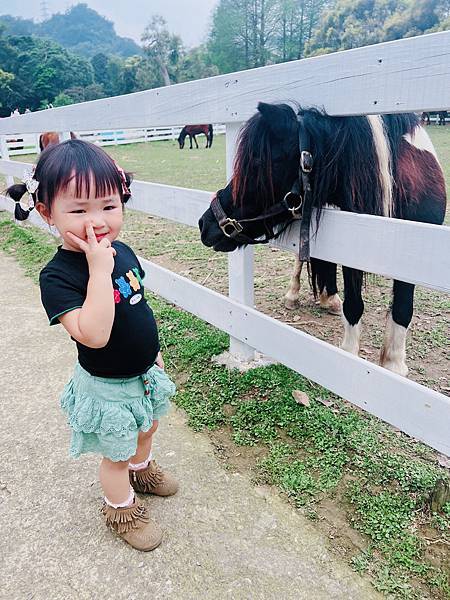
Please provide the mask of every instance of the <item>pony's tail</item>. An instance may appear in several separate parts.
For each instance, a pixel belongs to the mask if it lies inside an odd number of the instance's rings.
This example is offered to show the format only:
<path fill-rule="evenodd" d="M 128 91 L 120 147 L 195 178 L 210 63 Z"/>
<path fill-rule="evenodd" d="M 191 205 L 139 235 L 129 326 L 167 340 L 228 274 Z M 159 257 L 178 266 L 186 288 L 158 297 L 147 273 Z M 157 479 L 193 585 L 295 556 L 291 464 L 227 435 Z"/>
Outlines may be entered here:
<path fill-rule="evenodd" d="M 212 147 L 213 137 L 213 125 L 211 124 L 208 125 L 209 139 L 209 145 L 210 149 Z"/>
<path fill-rule="evenodd" d="M 16 220 L 20 221 L 24 221 L 28 218 L 31 211 L 32 207 L 25 209 L 21 206 L 20 201 L 23 196 L 27 191 L 26 185 L 23 183 L 19 184 L 15 184 L 7 188 L 5 194 L 11 198 L 16 203 L 14 213 Z"/>

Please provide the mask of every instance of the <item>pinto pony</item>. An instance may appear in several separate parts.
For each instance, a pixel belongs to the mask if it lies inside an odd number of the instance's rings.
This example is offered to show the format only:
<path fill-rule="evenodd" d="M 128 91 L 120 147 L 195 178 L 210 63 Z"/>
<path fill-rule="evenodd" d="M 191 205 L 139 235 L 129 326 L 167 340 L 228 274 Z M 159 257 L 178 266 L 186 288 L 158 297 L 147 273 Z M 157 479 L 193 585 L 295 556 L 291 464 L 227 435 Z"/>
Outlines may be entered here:
<path fill-rule="evenodd" d="M 444 177 L 433 146 L 418 117 L 413 114 L 332 117 L 314 108 L 295 111 L 286 104 L 275 105 L 260 103 L 256 114 L 246 123 L 240 135 L 232 180 L 226 188 L 218 191 L 210 207 L 199 220 L 202 243 L 217 250 L 228 252 L 248 243 L 255 243 L 275 237 L 274 226 L 292 223 L 294 212 L 305 217 L 306 197 L 317 211 L 316 227 L 320 227 L 321 209 L 328 204 L 345 211 L 390 217 L 434 224 L 443 224 L 446 207 L 446 195 Z M 406 377 L 406 335 L 413 313 L 414 284 L 394 280 L 392 305 L 388 313 L 384 340 L 380 358 L 381 365 Z M 341 348 L 358 355 L 364 304 L 361 295 L 363 272 L 343 265 L 344 293 L 343 311 L 344 333 Z M 312 258 L 313 277 L 321 294 L 336 294 L 336 265 Z M 292 196 L 300 200 L 289 206 L 288 198 Z M 303 149 L 306 140 L 309 151 Z M 293 194 L 293 188 L 299 190 L 297 195 Z"/>
<path fill-rule="evenodd" d="M 199 134 L 204 134 L 206 137 L 206 148 L 211 148 L 213 139 L 213 128 L 212 124 L 203 124 L 199 125 L 187 125 L 183 127 L 178 138 L 179 145 L 180 149 L 184 149 L 185 139 L 188 135 L 190 139 L 190 149 L 193 148 L 192 144 L 192 140 L 194 140 L 197 149 L 199 147 L 195 136 Z"/>

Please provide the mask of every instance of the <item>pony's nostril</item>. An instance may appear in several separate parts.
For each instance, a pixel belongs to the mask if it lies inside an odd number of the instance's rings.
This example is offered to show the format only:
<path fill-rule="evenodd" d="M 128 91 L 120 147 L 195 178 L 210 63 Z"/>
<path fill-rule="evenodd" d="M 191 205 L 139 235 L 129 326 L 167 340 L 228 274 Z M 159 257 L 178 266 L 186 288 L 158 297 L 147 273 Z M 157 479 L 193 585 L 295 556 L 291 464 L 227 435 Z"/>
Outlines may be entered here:
<path fill-rule="evenodd" d="M 201 217 L 198 222 L 198 225 L 199 227 L 201 233 L 203 229 L 203 218 Z"/>

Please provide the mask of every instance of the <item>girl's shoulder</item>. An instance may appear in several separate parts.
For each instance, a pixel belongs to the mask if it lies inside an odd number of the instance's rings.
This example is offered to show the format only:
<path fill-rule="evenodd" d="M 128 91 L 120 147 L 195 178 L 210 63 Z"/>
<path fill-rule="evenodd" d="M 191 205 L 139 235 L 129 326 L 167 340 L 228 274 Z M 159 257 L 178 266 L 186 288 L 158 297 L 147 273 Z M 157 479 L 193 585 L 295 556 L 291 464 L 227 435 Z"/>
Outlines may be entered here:
<path fill-rule="evenodd" d="M 130 246 L 123 242 L 118 240 L 114 240 L 111 245 L 116 249 L 116 253 L 117 251 L 130 252 L 134 254 L 134 253 Z"/>
<path fill-rule="evenodd" d="M 132 248 L 123 242 L 119 241 L 120 240 L 115 240 L 112 244 L 112 245 L 116 251 L 116 253 L 119 253 L 124 256 L 130 256 L 136 259 L 137 260 L 136 254 L 135 253 Z"/>
<path fill-rule="evenodd" d="M 138 258 L 132 248 L 126 244 L 117 240 L 115 240 L 112 245 L 116 251 L 116 260 L 115 258 L 116 265 L 125 266 L 129 265 L 138 267 L 140 276 L 143 278 L 145 275 L 145 273 Z"/>
<path fill-rule="evenodd" d="M 73 281 L 77 280 L 84 281 L 88 275 L 88 264 L 84 253 L 74 252 L 62 249 L 60 246 L 56 253 L 40 272 L 39 277 L 39 282 L 41 287 L 51 282 L 62 281 Z"/>

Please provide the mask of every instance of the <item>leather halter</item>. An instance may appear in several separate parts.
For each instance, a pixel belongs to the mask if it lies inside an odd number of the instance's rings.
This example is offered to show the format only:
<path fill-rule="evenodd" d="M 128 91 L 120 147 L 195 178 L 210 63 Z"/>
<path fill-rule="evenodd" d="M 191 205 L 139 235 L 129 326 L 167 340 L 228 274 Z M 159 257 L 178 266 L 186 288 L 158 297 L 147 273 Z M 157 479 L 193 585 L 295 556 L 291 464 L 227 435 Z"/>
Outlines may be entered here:
<path fill-rule="evenodd" d="M 299 255 L 300 260 L 309 260 L 309 232 L 312 207 L 312 193 L 309 178 L 313 164 L 313 159 L 310 149 L 310 137 L 304 125 L 303 116 L 297 114 L 298 128 L 298 139 L 300 154 L 298 177 L 290 190 L 281 201 L 271 206 L 264 214 L 257 217 L 237 220 L 227 216 L 217 195 L 211 200 L 211 209 L 223 233 L 227 237 L 243 244 L 264 244 L 278 237 L 296 220 L 301 219 L 300 232 Z M 253 238 L 243 233 L 243 224 L 261 221 L 272 218 L 285 213 L 289 218 L 282 228 L 275 233 L 272 227 L 266 226 L 266 231 L 263 238 Z"/>

